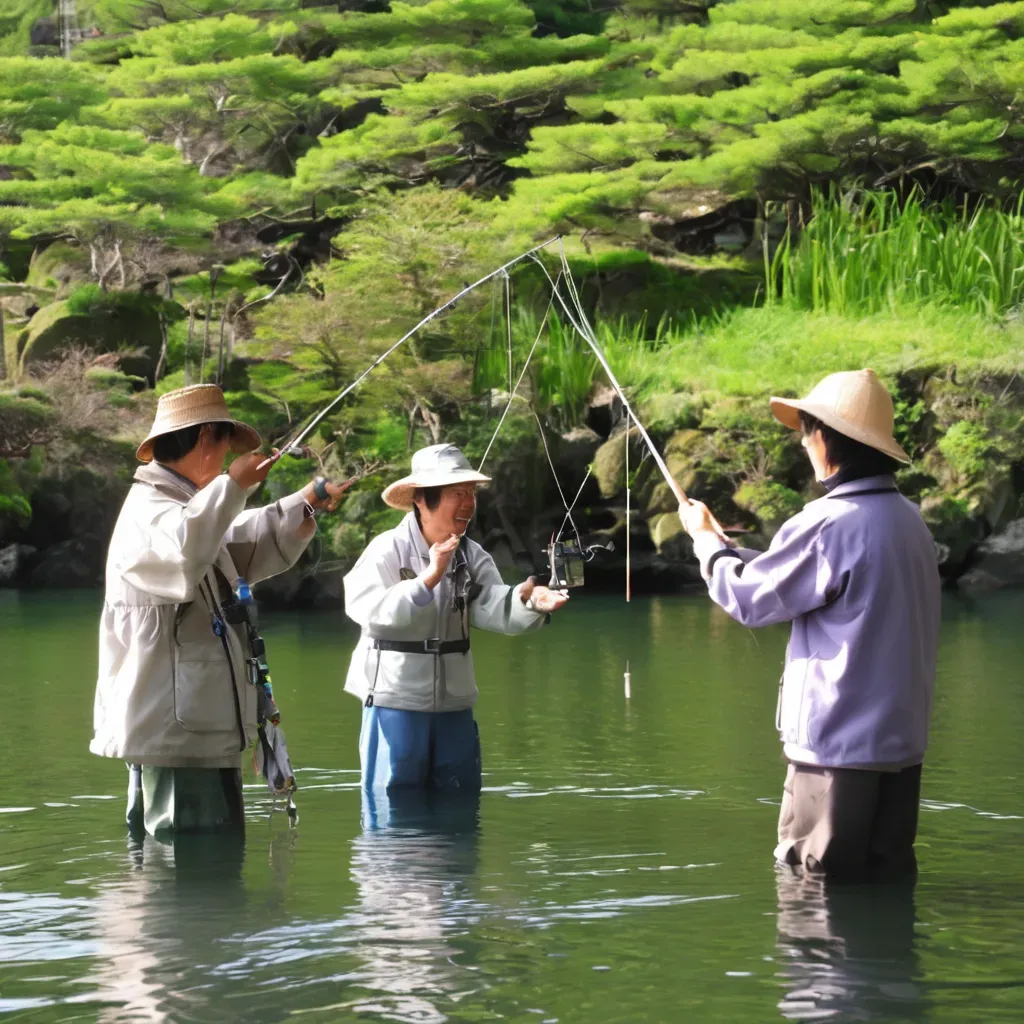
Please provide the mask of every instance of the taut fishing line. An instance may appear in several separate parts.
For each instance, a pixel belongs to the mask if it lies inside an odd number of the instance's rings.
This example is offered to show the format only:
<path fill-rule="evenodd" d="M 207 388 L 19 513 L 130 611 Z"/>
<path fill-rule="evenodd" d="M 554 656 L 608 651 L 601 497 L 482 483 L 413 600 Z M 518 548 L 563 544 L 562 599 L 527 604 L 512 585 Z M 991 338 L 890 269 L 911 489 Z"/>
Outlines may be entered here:
<path fill-rule="evenodd" d="M 313 429 L 395 351 L 437 317 L 454 308 L 461 299 L 485 283 L 493 281 L 501 287 L 506 325 L 507 368 L 509 385 L 509 398 L 480 462 L 481 470 L 510 411 L 546 327 L 550 330 L 550 315 L 556 301 L 568 322 L 593 354 L 623 406 L 627 425 L 625 442 L 628 448 L 631 423 L 636 427 L 645 444 L 641 459 L 653 458 L 666 482 L 681 504 L 688 500 L 675 480 L 646 430 L 636 414 L 605 356 L 584 310 L 577 287 L 572 275 L 561 236 L 557 236 L 528 250 L 467 286 L 420 321 L 380 355 L 306 424 L 281 450 L 264 461 L 260 469 L 288 452 L 297 450 Z M 551 288 L 549 301 L 537 333 L 518 378 L 514 381 L 511 312 L 511 268 L 530 259 L 541 269 Z M 566 513 L 557 533 L 552 535 L 550 553 L 559 545 L 567 525 L 575 535 L 579 558 L 592 557 L 592 552 L 585 548 L 572 514 L 593 471 L 590 467 L 571 504 L 564 494 L 547 442 L 543 425 L 535 411 L 531 410 L 537 423 L 544 451 Z M 539 255 L 557 242 L 559 269 L 554 279 Z M 491 337 L 493 341 L 497 294 L 492 293 L 491 318 Z"/>

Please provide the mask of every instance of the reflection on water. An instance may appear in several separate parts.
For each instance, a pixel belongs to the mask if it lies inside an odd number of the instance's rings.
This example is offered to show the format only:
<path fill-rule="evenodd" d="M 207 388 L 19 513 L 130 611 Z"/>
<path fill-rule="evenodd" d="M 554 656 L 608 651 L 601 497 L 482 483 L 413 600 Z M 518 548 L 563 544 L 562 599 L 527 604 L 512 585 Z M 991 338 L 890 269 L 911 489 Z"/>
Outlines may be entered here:
<path fill-rule="evenodd" d="M 785 991 L 778 1007 L 784 1019 L 810 1021 L 832 1018 L 863 1021 L 918 1020 L 926 1016 L 927 1003 L 918 980 L 920 967 L 915 944 L 914 880 L 883 885 L 832 885 L 782 866 L 775 867 L 778 898 L 777 936 L 779 973 Z"/>
<path fill-rule="evenodd" d="M 213 979 L 201 977 L 221 958 L 216 946 L 246 903 L 242 875 L 245 842 L 239 834 L 179 835 L 172 844 L 147 836 L 141 841 L 128 839 L 124 872 L 113 884 L 101 886 L 89 909 L 98 941 L 96 970 L 84 981 L 96 986 L 88 1001 L 105 1004 L 98 1012 L 98 1021 L 174 1022 L 187 1015 L 192 993 Z"/>
<path fill-rule="evenodd" d="M 366 964 L 356 982 L 373 994 L 347 1005 L 352 1012 L 410 1024 L 432 1024 L 449 1019 L 437 1004 L 437 997 L 456 999 L 467 975 L 454 964 L 461 951 L 452 941 L 452 934 L 472 899 L 470 886 L 478 865 L 479 794 L 428 794 L 412 791 L 392 793 L 362 792 L 363 833 L 353 840 L 350 870 L 359 892 L 359 939 L 353 950 Z"/>
<path fill-rule="evenodd" d="M 690 1021 L 927 1021 L 984 1024 L 1024 1020 L 1022 883 L 1024 686 L 1018 641 L 1024 593 L 948 607 L 940 655 L 933 744 L 924 773 L 917 888 L 827 889 L 774 870 L 771 857 L 784 769 L 771 723 L 785 630 L 764 631 L 754 640 L 701 600 L 607 601 L 581 593 L 552 628 L 535 638 L 475 637 L 485 790 L 472 802 L 362 796 L 358 768 L 359 705 L 339 692 L 353 633 L 329 615 L 270 618 L 265 629 L 299 783 L 300 822 L 293 828 L 247 768 L 245 844 L 203 836 L 132 845 L 123 827 L 124 766 L 88 755 L 97 608 L 90 594 L 56 598 L 0 594 L 0 636 L 8 727 L 0 776 L 0 1022 L 125 1021 L 159 1024 L 519 1021 L 601 1024 Z M 633 698 L 623 696 L 622 672 L 630 659 Z"/>

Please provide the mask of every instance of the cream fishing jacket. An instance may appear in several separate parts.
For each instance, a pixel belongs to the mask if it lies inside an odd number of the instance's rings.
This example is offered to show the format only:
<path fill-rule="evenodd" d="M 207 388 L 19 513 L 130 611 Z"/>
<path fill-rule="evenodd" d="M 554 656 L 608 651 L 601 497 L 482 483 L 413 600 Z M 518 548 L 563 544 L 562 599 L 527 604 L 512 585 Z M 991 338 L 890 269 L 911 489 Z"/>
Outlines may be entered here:
<path fill-rule="evenodd" d="M 243 511 L 247 494 L 226 474 L 197 492 L 189 481 L 155 462 L 138 469 L 114 529 L 106 565 L 106 592 L 99 634 L 99 669 L 94 708 L 94 736 L 89 749 L 95 754 L 143 764 L 174 767 L 238 767 L 241 747 L 255 735 L 256 693 L 247 680 L 244 662 L 249 652 L 243 627 L 228 626 L 223 639 L 213 632 L 213 613 L 222 600 L 214 563 L 232 586 L 240 575 L 251 583 L 284 571 L 295 562 L 315 532 L 315 521 L 305 516 L 306 503 L 299 492 L 265 508 Z"/>
<path fill-rule="evenodd" d="M 468 637 L 470 625 L 512 635 L 541 627 L 548 617 L 520 600 L 519 588 L 504 584 L 492 558 L 477 542 L 464 538 L 458 550 L 465 555 L 468 579 L 466 612 L 456 608 L 456 558 L 452 559 L 449 570 L 432 592 L 416 577 L 429 565 L 429 549 L 412 512 L 397 527 L 374 538 L 344 581 L 346 613 L 363 629 L 350 661 L 345 690 L 365 702 L 370 695 L 377 706 L 415 711 L 446 712 L 472 708 L 478 695 L 471 653 L 402 653 L 376 649 L 373 641 L 457 641 Z"/>

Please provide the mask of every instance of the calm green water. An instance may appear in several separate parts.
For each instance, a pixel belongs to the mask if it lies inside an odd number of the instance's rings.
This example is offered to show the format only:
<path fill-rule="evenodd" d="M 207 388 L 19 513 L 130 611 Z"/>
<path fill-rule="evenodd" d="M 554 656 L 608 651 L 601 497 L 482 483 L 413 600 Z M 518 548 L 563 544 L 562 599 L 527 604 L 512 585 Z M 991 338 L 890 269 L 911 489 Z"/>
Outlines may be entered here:
<path fill-rule="evenodd" d="M 486 789 L 477 808 L 377 808 L 378 830 L 362 829 L 356 744 L 360 707 L 340 689 L 354 633 L 340 614 L 275 617 L 265 631 L 300 785 L 298 826 L 272 810 L 256 784 L 248 792 L 250 820 L 244 851 L 209 845 L 131 847 L 123 828 L 124 766 L 89 755 L 98 596 L 22 596 L 0 593 L 0 641 L 5 747 L 0 763 L 0 1020 L 51 1021 L 573 1021 L 1019 1021 L 1024 1019 L 1024 687 L 1021 664 L 1024 594 L 947 604 L 931 757 L 926 768 L 917 889 L 868 889 L 822 894 L 776 874 L 771 855 L 783 767 L 772 725 L 784 631 L 748 633 L 699 598 L 623 601 L 581 593 L 550 630 L 529 639 L 475 635 Z M 623 700 L 623 669 L 630 659 L 633 697 Z"/>

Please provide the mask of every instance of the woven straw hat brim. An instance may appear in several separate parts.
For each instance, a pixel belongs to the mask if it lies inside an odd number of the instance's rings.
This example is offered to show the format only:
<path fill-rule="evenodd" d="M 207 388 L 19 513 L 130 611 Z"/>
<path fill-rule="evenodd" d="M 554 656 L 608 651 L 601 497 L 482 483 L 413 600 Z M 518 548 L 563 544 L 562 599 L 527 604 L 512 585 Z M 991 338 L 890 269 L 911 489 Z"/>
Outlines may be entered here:
<path fill-rule="evenodd" d="M 904 464 L 910 464 L 912 460 L 893 437 L 878 431 L 865 430 L 843 419 L 830 407 L 807 401 L 770 397 L 770 407 L 775 418 L 785 426 L 796 431 L 801 429 L 799 414 L 801 410 L 842 434 L 879 451 Z"/>
<path fill-rule="evenodd" d="M 260 448 L 262 441 L 260 434 L 253 428 L 243 422 L 228 418 L 204 419 L 202 423 L 229 423 L 234 427 L 229 449 L 233 454 L 245 454 Z M 166 429 L 154 430 L 142 443 L 137 450 L 137 459 L 142 462 L 151 462 L 153 458 L 153 443 L 156 438 L 183 428 L 181 425 Z M 187 426 L 197 425 L 193 423 L 182 425 Z"/>
<path fill-rule="evenodd" d="M 472 470 L 456 470 L 443 472 L 412 474 L 389 485 L 382 494 L 383 501 L 392 508 L 407 512 L 412 510 L 414 492 L 419 488 L 454 485 L 464 483 L 488 484 L 491 478 Z"/>

